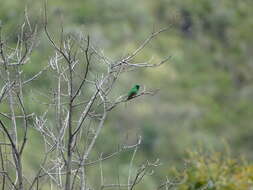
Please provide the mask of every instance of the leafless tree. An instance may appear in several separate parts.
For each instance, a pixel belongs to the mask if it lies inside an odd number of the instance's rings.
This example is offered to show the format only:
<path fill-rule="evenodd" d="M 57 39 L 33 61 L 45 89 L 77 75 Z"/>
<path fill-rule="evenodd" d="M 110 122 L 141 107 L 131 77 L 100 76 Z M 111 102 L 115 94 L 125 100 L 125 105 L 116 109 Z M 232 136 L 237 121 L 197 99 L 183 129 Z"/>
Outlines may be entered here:
<path fill-rule="evenodd" d="M 111 99 L 110 94 L 116 83 L 124 72 L 150 67 L 156 67 L 165 63 L 170 57 L 166 58 L 159 63 L 153 64 L 149 62 L 136 63 L 135 58 L 146 46 L 150 41 L 161 33 L 167 31 L 170 27 L 154 32 L 134 51 L 118 61 L 112 61 L 108 58 L 97 48 L 91 42 L 89 35 L 65 33 L 63 27 L 61 29 L 59 42 L 54 39 L 48 28 L 47 11 L 45 7 L 45 19 L 44 28 L 45 34 L 54 52 L 47 65 L 32 77 L 26 78 L 23 66 L 32 63 L 29 58 L 38 42 L 36 35 L 37 27 L 30 24 L 27 14 L 25 14 L 25 21 L 21 27 L 17 42 L 16 47 L 9 46 L 7 42 L 0 33 L 0 88 L 0 106 L 7 106 L 9 112 L 0 111 L 0 129 L 1 133 L 0 150 L 0 165 L 1 189 L 31 190 L 40 189 L 46 184 L 52 189 L 79 190 L 95 189 L 88 179 L 89 174 L 87 168 L 97 164 L 100 168 L 100 189 L 124 189 L 133 190 L 137 184 L 141 183 L 144 177 L 153 173 L 153 169 L 160 165 L 159 160 L 153 162 L 145 161 L 137 170 L 133 168 L 134 159 L 142 139 L 138 138 L 136 143 L 132 145 L 120 145 L 115 152 L 105 155 L 101 152 L 97 159 L 91 159 L 91 154 L 95 149 L 95 144 L 105 124 L 107 117 L 114 108 L 128 101 L 136 101 L 139 96 L 153 94 L 157 91 L 143 89 L 131 100 L 127 100 L 127 95 L 120 95 Z M 29 129 L 38 131 L 44 142 L 44 149 L 43 158 L 39 168 L 33 178 L 27 178 L 23 168 L 23 153 L 26 146 L 30 141 L 27 137 Z M 109 160 L 123 152 L 133 150 L 132 157 L 129 166 L 128 182 L 123 184 L 116 180 L 114 184 L 106 184 L 103 166 L 104 160 Z M 51 75 L 54 87 L 39 93 L 48 98 L 48 102 L 42 102 L 34 93 L 34 98 L 28 101 L 36 101 L 38 106 L 43 105 L 47 107 L 42 114 L 37 113 L 27 109 L 28 102 L 25 91 L 27 86 L 45 74 Z M 156 189 L 166 188 L 173 183 L 167 180 Z"/>

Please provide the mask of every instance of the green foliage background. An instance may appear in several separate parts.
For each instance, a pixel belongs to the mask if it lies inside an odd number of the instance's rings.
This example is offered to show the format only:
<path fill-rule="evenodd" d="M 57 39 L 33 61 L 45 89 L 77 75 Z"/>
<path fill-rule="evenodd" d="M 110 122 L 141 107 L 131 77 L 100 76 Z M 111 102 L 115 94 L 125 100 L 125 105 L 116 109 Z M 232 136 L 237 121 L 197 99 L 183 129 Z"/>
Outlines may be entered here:
<path fill-rule="evenodd" d="M 158 172 L 159 176 L 165 175 L 173 164 L 181 165 L 187 149 L 194 150 L 200 146 L 208 150 L 223 151 L 224 147 L 224 140 L 229 144 L 233 155 L 244 154 L 249 160 L 252 159 L 253 131 L 252 125 L 253 121 L 253 88 L 252 84 L 253 58 L 253 39 L 252 35 L 253 21 L 253 1 L 249 0 L 239 1 L 233 0 L 109 0 L 56 0 L 48 1 L 49 23 L 50 31 L 56 35 L 59 34 L 61 22 L 66 32 L 82 32 L 90 35 L 94 44 L 114 61 L 132 51 L 154 30 L 173 24 L 172 29 L 163 34 L 150 45 L 136 61 L 152 60 L 158 63 L 162 58 L 172 55 L 170 62 L 160 68 L 144 70 L 125 74 L 115 90 L 114 95 L 125 93 L 136 83 L 144 85 L 149 88 L 160 88 L 159 93 L 155 96 L 145 97 L 118 108 L 112 112 L 97 146 L 97 151 L 110 152 L 117 149 L 117 145 L 126 142 L 131 143 L 136 141 L 138 135 L 143 135 L 143 145 L 140 151 L 138 160 L 159 158 L 165 163 Z M 40 42 L 31 58 L 31 63 L 24 69 L 28 76 L 33 75 L 46 65 L 53 52 L 47 41 L 42 27 L 43 19 L 43 1 L 37 0 L 0 0 L 0 19 L 7 39 L 14 44 L 16 40 L 17 29 L 22 23 L 25 8 L 27 8 L 32 23 L 38 24 Z M 37 135 L 35 131 L 29 134 L 32 144 L 26 149 L 27 167 L 31 169 L 37 164 L 38 155 L 33 152 L 39 152 L 38 147 L 43 146 L 32 137 Z M 53 81 L 47 76 L 43 76 L 30 87 L 36 91 L 47 88 Z M 119 166 L 125 168 L 127 176 L 128 153 L 117 160 Z M 40 112 L 43 108 L 32 101 L 28 108 L 32 111 Z M 151 185 L 159 182 L 159 177 L 153 181 L 148 181 Z M 0 111 L 6 111 L 4 107 L 0 107 Z M 108 166 L 108 170 L 113 173 L 113 169 Z"/>

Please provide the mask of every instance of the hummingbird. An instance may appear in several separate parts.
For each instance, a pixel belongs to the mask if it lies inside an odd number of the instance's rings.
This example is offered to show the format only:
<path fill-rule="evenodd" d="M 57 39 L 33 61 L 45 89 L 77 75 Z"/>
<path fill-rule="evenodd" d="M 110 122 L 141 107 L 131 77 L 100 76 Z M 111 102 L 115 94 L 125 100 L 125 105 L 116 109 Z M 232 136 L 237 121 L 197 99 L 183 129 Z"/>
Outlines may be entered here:
<path fill-rule="evenodd" d="M 140 85 L 136 84 L 137 85 L 134 85 L 128 93 L 128 97 L 127 100 L 129 100 L 133 98 L 133 97 L 137 95 L 138 91 L 139 91 Z"/>

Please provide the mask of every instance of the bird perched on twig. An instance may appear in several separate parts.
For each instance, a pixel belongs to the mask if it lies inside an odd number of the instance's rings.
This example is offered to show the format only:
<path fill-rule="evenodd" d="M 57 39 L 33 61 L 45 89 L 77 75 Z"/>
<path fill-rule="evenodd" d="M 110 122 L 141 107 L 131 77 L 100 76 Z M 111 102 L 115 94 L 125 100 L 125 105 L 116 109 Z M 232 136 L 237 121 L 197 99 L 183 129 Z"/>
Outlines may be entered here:
<path fill-rule="evenodd" d="M 137 95 L 138 91 L 139 91 L 140 85 L 136 85 L 138 84 L 134 85 L 134 87 L 132 87 L 128 94 L 128 96 L 127 100 L 129 100 L 133 98 L 133 97 Z"/>

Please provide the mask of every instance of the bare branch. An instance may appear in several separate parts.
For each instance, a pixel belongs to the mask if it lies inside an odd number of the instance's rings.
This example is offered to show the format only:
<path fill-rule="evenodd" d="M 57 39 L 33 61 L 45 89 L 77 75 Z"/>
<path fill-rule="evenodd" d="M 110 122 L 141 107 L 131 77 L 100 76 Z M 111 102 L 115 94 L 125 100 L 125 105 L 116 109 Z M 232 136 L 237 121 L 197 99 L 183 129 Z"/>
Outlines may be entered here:
<path fill-rule="evenodd" d="M 24 148 L 27 141 L 27 137 L 28 123 L 28 119 L 25 109 L 23 102 L 18 94 L 17 95 L 18 99 L 23 113 L 24 127 L 25 131 L 24 132 L 23 140 L 19 153 L 20 157 L 21 156 Z"/>
<path fill-rule="evenodd" d="M 10 141 L 12 148 L 13 149 L 16 156 L 19 156 L 19 154 L 16 146 L 10 134 L 4 124 L 0 118 L 0 124 L 4 132 L 7 136 L 9 141 Z"/>
<path fill-rule="evenodd" d="M 155 37 L 161 33 L 166 31 L 170 29 L 173 26 L 171 25 L 167 27 L 160 30 L 156 32 L 153 32 L 140 46 L 132 53 L 128 57 L 123 60 L 126 62 L 128 62 L 129 61 L 137 55 L 142 49 L 146 47 L 147 43 L 148 45 L 150 41 Z"/>
<path fill-rule="evenodd" d="M 87 46 L 85 50 L 86 65 L 86 69 L 85 72 L 84 77 L 80 85 L 74 94 L 72 98 L 73 98 L 73 101 L 79 93 L 84 84 L 86 80 L 89 69 L 90 61 L 89 55 L 88 54 L 90 41 L 90 37 L 88 35 L 87 40 Z"/>

